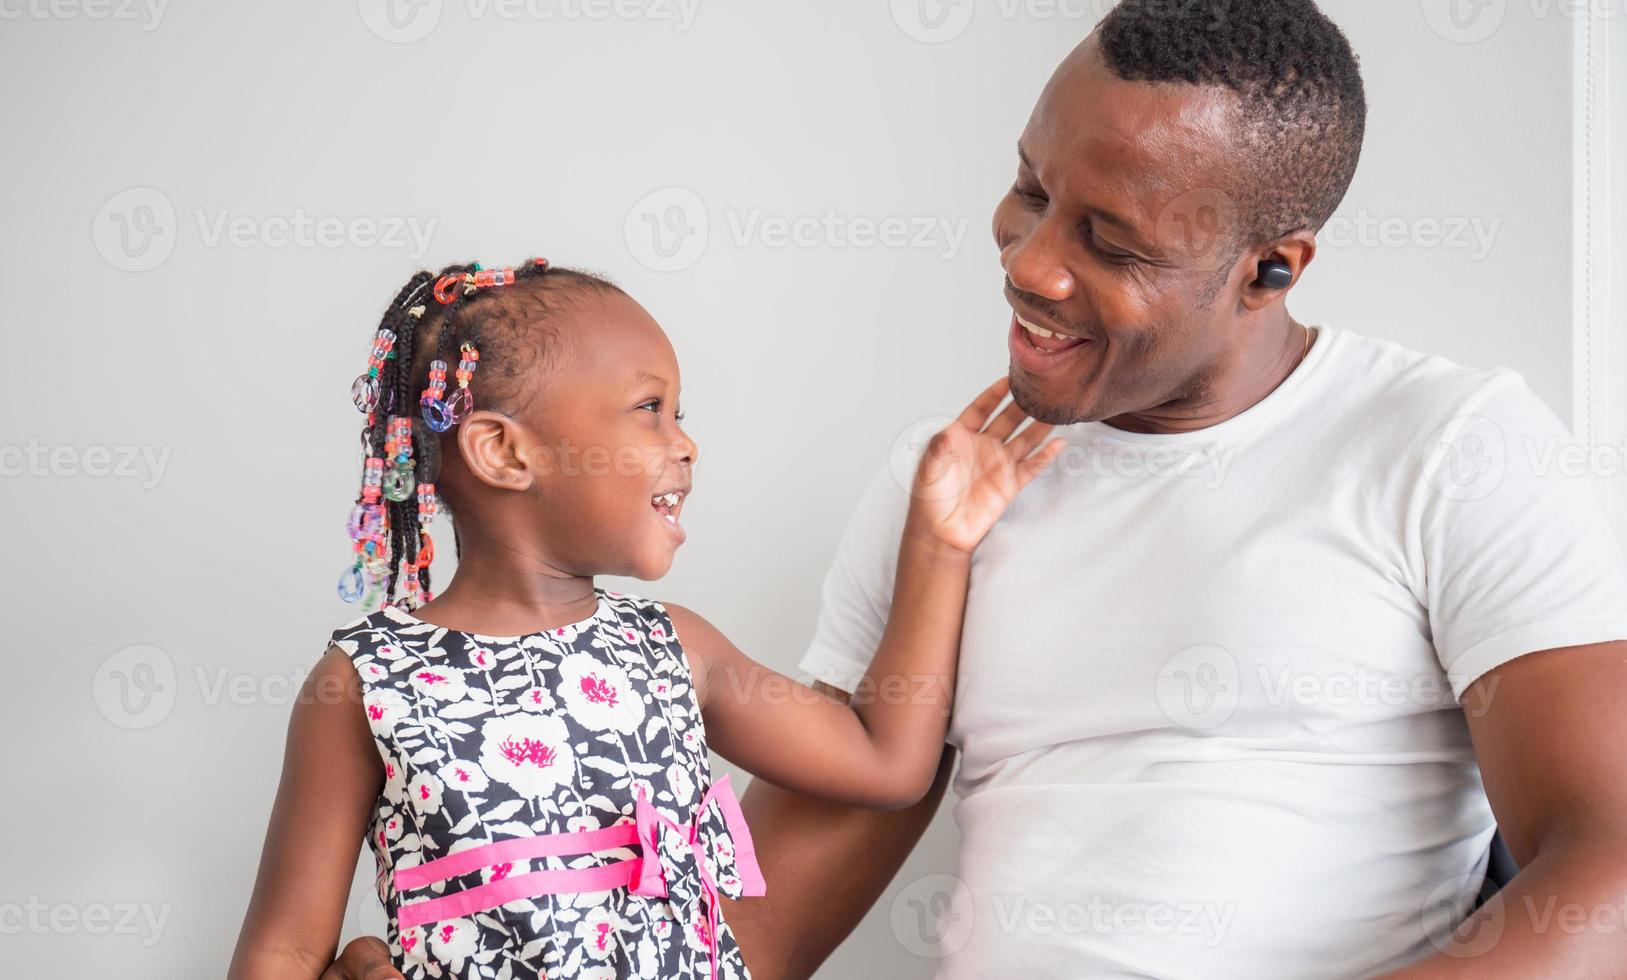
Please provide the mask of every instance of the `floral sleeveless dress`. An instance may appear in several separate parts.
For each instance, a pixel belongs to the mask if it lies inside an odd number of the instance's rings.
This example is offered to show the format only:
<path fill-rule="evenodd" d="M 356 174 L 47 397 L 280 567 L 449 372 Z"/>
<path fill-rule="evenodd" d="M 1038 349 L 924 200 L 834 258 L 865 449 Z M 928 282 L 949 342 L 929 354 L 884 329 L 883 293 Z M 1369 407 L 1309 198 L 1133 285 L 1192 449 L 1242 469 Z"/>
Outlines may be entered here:
<path fill-rule="evenodd" d="M 349 656 L 362 682 L 364 709 L 387 775 L 368 837 L 377 862 L 376 890 L 388 916 L 387 939 L 395 966 L 410 980 L 425 978 L 577 978 L 749 978 L 734 937 L 721 917 L 716 896 L 762 895 L 763 884 L 747 829 L 726 776 L 712 783 L 705 735 L 686 661 L 665 608 L 656 602 L 599 588 L 595 615 L 568 627 L 519 637 L 492 637 L 439 628 L 391 605 L 336 630 L 331 642 Z"/>

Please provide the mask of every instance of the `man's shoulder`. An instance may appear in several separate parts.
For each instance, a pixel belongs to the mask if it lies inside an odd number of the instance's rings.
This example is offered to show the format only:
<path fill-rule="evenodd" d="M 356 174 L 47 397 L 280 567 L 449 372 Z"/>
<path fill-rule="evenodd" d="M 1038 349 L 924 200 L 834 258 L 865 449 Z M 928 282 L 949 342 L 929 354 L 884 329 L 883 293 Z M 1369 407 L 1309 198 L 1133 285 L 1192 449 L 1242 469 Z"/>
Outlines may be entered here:
<path fill-rule="evenodd" d="M 1332 383 L 1346 394 L 1343 400 L 1351 411 L 1367 420 L 1385 419 L 1395 423 L 1399 431 L 1417 431 L 1421 425 L 1426 430 L 1455 419 L 1491 409 L 1495 403 L 1511 401 L 1524 403 L 1535 399 L 1520 372 L 1508 367 L 1481 368 L 1466 366 L 1441 355 L 1423 352 L 1392 341 L 1343 330 L 1333 336 L 1337 343 L 1337 356 L 1329 366 Z"/>

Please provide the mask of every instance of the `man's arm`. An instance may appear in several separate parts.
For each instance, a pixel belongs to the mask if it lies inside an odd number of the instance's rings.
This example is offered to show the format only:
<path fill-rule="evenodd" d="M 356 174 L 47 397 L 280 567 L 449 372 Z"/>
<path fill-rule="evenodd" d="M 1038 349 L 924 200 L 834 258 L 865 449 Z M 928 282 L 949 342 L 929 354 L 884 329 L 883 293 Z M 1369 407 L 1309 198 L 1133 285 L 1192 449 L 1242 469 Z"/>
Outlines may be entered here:
<path fill-rule="evenodd" d="M 1506 663 L 1470 685 L 1463 702 L 1488 795 L 1501 829 L 1521 870 L 1509 885 L 1473 916 L 1446 950 L 1394 976 L 1408 980 L 1486 977 L 1627 977 L 1627 733 L 1627 642 L 1617 641 L 1532 654 Z"/>
<path fill-rule="evenodd" d="M 753 780 L 741 802 L 768 887 L 764 897 L 724 902 L 724 915 L 735 934 L 754 980 L 789 980 L 811 976 L 873 906 L 924 833 L 945 795 L 955 751 L 946 746 L 933 785 L 922 801 L 906 810 L 886 812 L 850 807 L 796 794 L 759 779 Z M 822 683 L 816 687 L 832 698 L 846 700 L 849 695 Z"/>

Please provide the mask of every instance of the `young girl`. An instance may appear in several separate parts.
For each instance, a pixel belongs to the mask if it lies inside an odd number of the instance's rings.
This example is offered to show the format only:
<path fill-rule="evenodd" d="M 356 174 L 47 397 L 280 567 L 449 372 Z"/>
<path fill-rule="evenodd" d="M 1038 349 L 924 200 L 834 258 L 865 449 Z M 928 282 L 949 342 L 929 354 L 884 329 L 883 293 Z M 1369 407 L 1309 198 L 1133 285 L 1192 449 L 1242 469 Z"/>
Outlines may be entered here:
<path fill-rule="evenodd" d="M 640 304 L 604 279 L 537 260 L 518 269 L 485 270 L 476 265 L 414 275 L 388 307 L 352 396 L 365 416 L 363 490 L 349 522 L 356 555 L 338 585 L 344 599 L 382 600 L 381 609 L 338 629 L 297 703 L 256 885 L 229 974 L 238 980 L 319 976 L 335 952 L 359 839 L 373 847 L 393 963 L 407 978 L 748 978 L 717 896 L 762 895 L 764 886 L 729 778 L 711 779 L 708 749 L 785 788 L 859 805 L 893 809 L 917 802 L 931 785 L 945 736 L 971 553 L 1019 490 L 1047 466 L 1061 444 L 1013 405 L 993 417 L 1007 387 L 995 383 L 929 443 L 917 473 L 899 557 L 891 621 L 852 704 L 839 703 L 753 662 L 694 611 L 595 587 L 597 574 L 660 579 L 686 536 L 680 520 L 698 451 L 680 426 L 678 365 L 667 337 Z M 440 507 L 451 515 L 459 567 L 444 592 L 431 593 L 429 522 Z"/>

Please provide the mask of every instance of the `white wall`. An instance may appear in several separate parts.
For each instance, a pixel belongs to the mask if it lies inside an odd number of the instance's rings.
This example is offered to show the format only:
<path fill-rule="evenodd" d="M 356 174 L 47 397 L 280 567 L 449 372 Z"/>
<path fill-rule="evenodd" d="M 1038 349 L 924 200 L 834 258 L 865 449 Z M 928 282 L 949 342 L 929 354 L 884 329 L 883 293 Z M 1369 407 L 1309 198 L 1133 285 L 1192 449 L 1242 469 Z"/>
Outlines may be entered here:
<path fill-rule="evenodd" d="M 685 407 L 706 455 L 686 517 L 691 539 L 669 580 L 635 588 L 701 609 L 759 659 L 790 670 L 812 630 L 820 578 L 851 503 L 909 422 L 954 408 L 1004 369 L 1005 306 L 987 220 L 1013 173 L 1013 145 L 1043 81 L 1106 5 L 976 0 L 803 4 L 700 0 L 688 22 L 677 0 L 626 0 L 646 18 L 571 19 L 581 0 L 534 3 L 555 16 L 500 17 L 494 0 L 436 0 L 399 35 L 377 16 L 384 2 L 173 3 L 148 20 L 93 19 L 94 0 L 0 0 L 0 125 L 0 287 L 13 366 L 0 417 L 0 448 L 36 450 L 32 464 L 3 478 L 8 707 L 0 732 L 12 752 L 0 832 L 0 928 L 7 975 L 218 976 L 235 941 L 276 781 L 292 688 L 351 610 L 333 596 L 347 546 L 339 527 L 354 492 L 356 417 L 346 398 L 378 311 L 413 268 L 454 260 L 513 261 L 534 253 L 611 272 L 669 328 L 685 368 Z M 1351 221 L 1399 221 L 1400 243 L 1327 246 L 1295 300 L 1296 313 L 1479 363 L 1516 365 L 1561 412 L 1569 410 L 1569 23 L 1538 0 L 1507 0 L 1498 30 L 1470 44 L 1431 28 L 1419 3 L 1331 0 L 1365 62 L 1374 111 L 1366 161 L 1344 212 Z M 907 905 L 955 862 L 949 807 L 886 898 L 823 976 L 927 977 Z M 927 247 L 772 246 L 735 230 L 757 218 L 823 217 L 829 209 L 846 225 L 900 218 L 936 227 Z M 343 222 L 407 220 L 432 231 L 425 252 L 351 228 L 344 245 L 274 244 L 276 221 L 299 214 Z M 664 273 L 645 214 L 708 230 Z M 346 933 L 382 927 L 362 867 Z M 1493 235 L 1485 253 L 1435 242 L 1460 222 Z M 150 455 L 131 475 L 86 475 L 128 448 Z M 243 245 L 211 235 L 220 218 L 248 229 Z"/>

